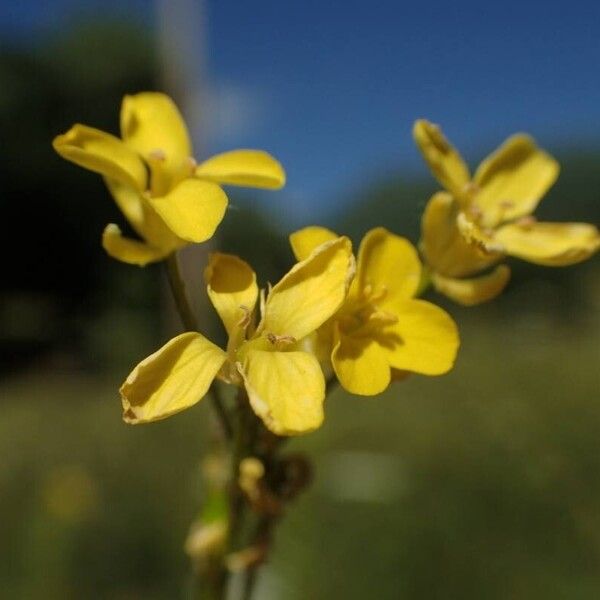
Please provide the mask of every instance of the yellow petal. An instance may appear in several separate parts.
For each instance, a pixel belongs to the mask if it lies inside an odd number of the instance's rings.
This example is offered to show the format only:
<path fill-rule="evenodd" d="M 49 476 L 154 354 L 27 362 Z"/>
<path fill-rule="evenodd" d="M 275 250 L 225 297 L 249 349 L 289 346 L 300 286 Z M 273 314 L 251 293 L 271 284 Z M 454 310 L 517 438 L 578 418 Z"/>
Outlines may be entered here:
<path fill-rule="evenodd" d="M 107 253 L 112 257 L 124 263 L 144 266 L 149 263 L 159 261 L 165 258 L 170 252 L 163 249 L 151 246 L 143 242 L 123 237 L 122 233 L 117 225 L 113 224 L 109 224 L 105 229 L 102 236 L 102 244 Z"/>
<path fill-rule="evenodd" d="M 57 153 L 66 159 L 78 165 L 140 190 L 145 190 L 147 177 L 145 167 L 138 154 L 126 146 L 121 140 L 114 136 L 97 129 L 76 123 L 70 130 L 54 139 L 53 146 Z"/>
<path fill-rule="evenodd" d="M 305 260 L 296 264 L 273 288 L 266 301 L 263 319 L 257 332 L 301 339 L 316 329 L 334 314 L 345 299 L 349 282 L 354 273 L 354 262 L 349 238 L 341 237 L 320 246 Z"/>
<path fill-rule="evenodd" d="M 440 192 L 433 195 L 427 205 L 422 218 L 422 227 L 421 248 L 426 262 L 432 270 L 447 277 L 465 277 L 476 273 L 489 267 L 500 259 L 502 255 L 482 254 L 476 245 L 470 244 L 464 237 L 458 228 L 457 223 L 459 208 L 451 195 L 445 192 Z"/>
<path fill-rule="evenodd" d="M 215 309 L 219 315 L 230 338 L 238 337 L 248 324 L 256 303 L 258 295 L 258 288 L 254 271 L 245 261 L 233 255 L 215 253 L 210 255 L 208 264 L 204 272 L 204 276 L 209 297 Z"/>
<path fill-rule="evenodd" d="M 326 228 L 318 226 L 309 226 L 290 234 L 289 239 L 292 250 L 297 260 L 300 261 L 305 260 L 317 247 L 326 242 L 330 241 L 339 237 L 336 233 Z"/>
<path fill-rule="evenodd" d="M 258 150 L 251 150 L 241 149 L 227 152 L 213 156 L 198 166 L 195 172 L 196 176 L 202 179 L 209 180 L 221 184 L 225 184 L 255 188 L 278 189 L 285 185 L 286 176 L 282 166 L 276 159 L 266 152 Z"/>
<path fill-rule="evenodd" d="M 436 273 L 432 273 L 432 281 L 436 290 L 456 302 L 466 306 L 474 306 L 491 300 L 499 295 L 505 288 L 510 278 L 510 269 L 505 265 L 499 265 L 489 273 L 479 277 L 463 279 L 445 277 Z"/>
<path fill-rule="evenodd" d="M 226 358 L 225 352 L 196 332 L 187 332 L 174 338 L 157 351 L 138 364 L 128 377 L 120 389 L 124 413 L 123 417 L 126 422 L 134 424 L 144 423 L 162 419 L 190 407 L 203 398 Z"/>
<path fill-rule="evenodd" d="M 376 340 L 366 337 L 358 337 L 341 335 L 334 347 L 331 357 L 333 367 L 340 384 L 348 391 L 354 394 L 369 396 L 379 394 L 387 388 L 391 380 L 391 375 L 389 363 L 385 350 Z"/>
<path fill-rule="evenodd" d="M 387 357 L 391 366 L 398 369 L 429 375 L 440 375 L 450 370 L 454 364 L 459 344 L 458 330 L 454 321 L 444 310 L 429 302 L 411 299 L 397 304 L 395 310 L 398 320 L 395 324 L 388 326 L 381 341 L 388 351 Z"/>
<path fill-rule="evenodd" d="M 458 151 L 446 139 L 439 126 L 425 120 L 416 120 L 413 129 L 413 136 L 425 160 L 428 164 L 433 174 L 443 187 L 454 195 L 457 199 L 461 200 L 467 190 L 470 179 L 469 170 Z"/>
<path fill-rule="evenodd" d="M 186 125 L 176 105 L 167 95 L 156 92 L 145 92 L 124 97 L 121 109 L 121 133 L 123 140 L 152 166 L 153 176 L 162 171 L 161 177 L 175 181 L 181 178 L 182 171 L 187 170 L 191 172 L 191 163 L 192 149 Z M 163 185 L 163 189 L 156 193 L 166 192 L 168 188 Z"/>
<path fill-rule="evenodd" d="M 361 242 L 358 255 L 356 281 L 359 290 L 364 291 L 369 288 L 374 295 L 383 294 L 386 300 L 412 297 L 416 292 L 419 286 L 421 278 L 421 264 L 416 250 L 412 244 L 407 240 L 391 233 L 382 226 L 371 230 L 367 233 Z"/>
<path fill-rule="evenodd" d="M 151 246 L 163 250 L 165 255 L 184 246 L 186 242 L 177 237 L 167 226 L 141 193 L 127 185 L 122 184 L 115 180 L 105 179 L 106 184 L 117 204 L 134 230 Z"/>
<path fill-rule="evenodd" d="M 309 432 L 319 427 L 323 420 L 323 404 L 325 396 L 325 381 L 317 359 L 309 353 L 295 351 L 287 352 L 251 350 L 247 353 L 244 365 L 237 365 L 244 380 L 252 408 L 270 430 L 279 435 L 294 435 Z"/>
<path fill-rule="evenodd" d="M 228 202 L 227 196 L 217 184 L 190 178 L 182 181 L 173 190 L 163 197 L 157 198 L 151 198 L 147 200 L 172 232 L 181 239 L 191 242 L 202 242 L 212 237 L 217 227 L 223 219 Z"/>
<path fill-rule="evenodd" d="M 530 222 L 525 220 L 521 223 L 514 223 L 500 227 L 497 231 L 495 237 L 505 248 L 508 254 L 534 263 L 549 266 L 564 266 L 574 264 L 585 260 L 594 254 L 600 247 L 600 235 L 597 228 L 591 224 L 581 223 L 562 223 Z"/>
<path fill-rule="evenodd" d="M 474 177 L 474 182 L 478 188 L 475 198 L 476 207 L 481 211 L 481 223 L 485 226 L 493 227 L 499 223 L 530 214 L 534 211 L 540 200 L 555 181 L 559 173 L 559 164 L 554 158 L 537 147 L 533 139 L 525 134 L 518 134 L 511 137 L 491 155 L 481 163 Z"/>

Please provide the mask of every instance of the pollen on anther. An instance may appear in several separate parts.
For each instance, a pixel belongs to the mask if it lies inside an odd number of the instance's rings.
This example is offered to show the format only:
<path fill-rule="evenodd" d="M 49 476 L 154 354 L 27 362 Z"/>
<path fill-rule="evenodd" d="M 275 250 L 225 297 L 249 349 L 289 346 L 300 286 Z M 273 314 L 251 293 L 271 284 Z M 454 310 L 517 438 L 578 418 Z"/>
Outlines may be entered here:
<path fill-rule="evenodd" d="M 519 226 L 525 229 L 528 229 L 532 227 L 537 221 L 537 220 L 533 215 L 530 215 L 522 217 L 515 223 Z"/>
<path fill-rule="evenodd" d="M 296 338 L 290 335 L 279 335 L 272 333 L 267 333 L 266 336 L 269 342 L 274 345 L 277 349 L 281 349 L 293 344 L 297 342 Z"/>
<path fill-rule="evenodd" d="M 166 153 L 161 149 L 155 149 L 150 152 L 148 156 L 150 160 L 160 161 L 161 162 L 165 160 L 166 160 Z"/>

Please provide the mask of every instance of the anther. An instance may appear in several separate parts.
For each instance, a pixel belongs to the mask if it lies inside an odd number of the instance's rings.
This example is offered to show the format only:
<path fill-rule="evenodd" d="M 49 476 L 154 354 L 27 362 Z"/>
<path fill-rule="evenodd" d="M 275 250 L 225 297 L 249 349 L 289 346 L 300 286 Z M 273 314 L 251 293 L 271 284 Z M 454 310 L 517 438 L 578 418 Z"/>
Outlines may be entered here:
<path fill-rule="evenodd" d="M 534 225 L 537 223 L 537 219 L 533 216 L 532 215 L 528 215 L 520 218 L 516 222 L 517 225 L 525 229 L 529 229 Z"/>
<path fill-rule="evenodd" d="M 293 344 L 297 341 L 293 336 L 289 335 L 279 335 L 272 333 L 267 333 L 266 336 L 269 342 L 274 345 L 278 349 L 282 349 Z"/>
<path fill-rule="evenodd" d="M 150 152 L 148 156 L 150 160 L 162 162 L 166 160 L 166 153 L 161 149 L 155 149 Z"/>

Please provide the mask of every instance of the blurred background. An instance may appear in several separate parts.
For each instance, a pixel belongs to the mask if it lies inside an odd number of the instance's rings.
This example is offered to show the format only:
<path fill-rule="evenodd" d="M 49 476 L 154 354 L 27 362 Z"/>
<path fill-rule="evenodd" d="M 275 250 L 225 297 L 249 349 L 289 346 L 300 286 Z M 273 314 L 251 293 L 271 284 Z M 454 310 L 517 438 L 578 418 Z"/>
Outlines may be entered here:
<path fill-rule="evenodd" d="M 279 158 L 288 172 L 288 186 L 277 194 L 230 190 L 231 208 L 219 232 L 219 248 L 246 256 L 264 281 L 275 281 L 293 262 L 285 237 L 294 228 L 318 222 L 359 239 L 368 228 L 381 224 L 416 241 L 420 215 L 435 185 L 413 145 L 409 130 L 418 116 L 440 123 L 473 166 L 514 131 L 527 130 L 562 162 L 561 176 L 538 210 L 541 218 L 600 222 L 600 45 L 597 34 L 600 4 L 523 3 L 510 0 L 484 6 L 469 2 L 250 2 L 182 0 L 0 1 L 0 191 L 3 273 L 0 282 L 0 598 L 170 599 L 186 597 L 189 569 L 181 546 L 202 497 L 198 457 L 209 442 L 209 411 L 205 404 L 155 425 L 133 428 L 122 424 L 117 388 L 132 366 L 178 331 L 159 265 L 140 269 L 111 261 L 98 244 L 107 222 L 124 223 L 98 177 L 63 161 L 51 151 L 51 139 L 77 121 L 116 133 L 122 94 L 152 89 L 168 91 L 181 107 L 193 132 L 196 158 L 236 147 L 264 148 Z M 600 598 L 600 261 L 596 260 L 561 271 L 514 263 L 514 277 L 506 293 L 492 304 L 467 310 L 442 302 L 461 326 L 463 344 L 456 369 L 448 376 L 432 379 L 414 377 L 374 400 L 337 393 L 328 401 L 326 426 L 291 445 L 314 456 L 317 480 L 282 522 L 272 560 L 260 578 L 258 598 L 265 599 L 560 599 Z M 201 315 L 215 341 L 222 334 L 209 313 Z M 200 279 L 203 264 L 187 260 L 188 276 Z"/>

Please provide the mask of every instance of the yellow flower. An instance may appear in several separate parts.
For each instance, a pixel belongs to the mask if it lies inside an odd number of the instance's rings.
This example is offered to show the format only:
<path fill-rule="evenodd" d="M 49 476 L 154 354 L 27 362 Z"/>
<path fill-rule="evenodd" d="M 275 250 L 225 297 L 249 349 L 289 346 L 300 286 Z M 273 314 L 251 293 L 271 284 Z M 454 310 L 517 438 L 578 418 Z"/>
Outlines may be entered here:
<path fill-rule="evenodd" d="M 364 395 L 375 395 L 386 389 L 392 379 L 399 379 L 412 372 L 430 375 L 439 375 L 451 370 L 459 344 L 457 327 L 449 315 L 434 304 L 415 298 L 421 279 L 421 265 L 416 250 L 409 241 L 393 234 L 382 227 L 367 232 L 359 248 L 356 274 L 344 303 L 337 312 L 319 331 L 316 354 L 322 354 L 323 347 L 327 349 L 333 369 L 343 387 L 352 393 Z M 300 260 L 321 244 L 337 237 L 335 233 L 320 227 L 308 227 L 292 234 L 290 240 L 295 255 Z"/>
<path fill-rule="evenodd" d="M 432 281 L 437 290 L 463 304 L 470 305 L 490 300 L 502 291 L 510 276 L 509 267 L 497 264 L 507 255 L 546 266 L 565 266 L 585 260 L 600 248 L 600 234 L 595 226 L 583 223 L 538 223 L 532 215 L 541 199 L 558 177 L 559 165 L 555 159 L 537 147 L 533 139 L 525 134 L 515 134 L 481 163 L 472 178 L 466 165 L 459 153 L 447 140 L 438 126 L 424 120 L 417 120 L 414 127 L 414 138 L 433 174 L 446 190 L 435 194 L 430 200 L 423 215 L 421 248 L 426 262 L 431 270 Z"/>
<path fill-rule="evenodd" d="M 187 332 L 176 337 L 135 367 L 121 388 L 125 421 L 132 423 L 142 423 L 161 419 L 192 406 L 205 395 L 215 377 L 236 385 L 245 386 L 252 408 L 270 430 L 279 435 L 295 435 L 315 429 L 322 423 L 325 392 L 324 377 L 317 359 L 302 348 L 302 341 L 333 315 L 345 299 L 354 267 L 350 241 L 346 238 L 337 238 L 317 248 L 304 260 L 296 264 L 270 291 L 260 307 L 262 318 L 256 327 L 254 316 L 259 295 L 255 274 L 247 263 L 235 256 L 224 254 L 213 254 L 205 272 L 208 294 L 230 338 L 225 352 L 197 332 Z"/>
<path fill-rule="evenodd" d="M 146 92 L 124 97 L 120 117 L 121 139 L 97 129 L 79 124 L 54 139 L 53 146 L 63 158 L 102 175 L 117 205 L 141 240 L 125 238 L 116 224 L 109 224 L 104 230 L 102 242 L 107 254 L 126 263 L 141 265 L 161 260 L 187 243 L 204 241 L 212 237 L 225 212 L 228 200 L 219 184 L 225 184 L 274 189 L 282 187 L 285 182 L 285 174 L 280 164 L 267 153 L 255 150 L 236 150 L 217 155 L 198 165 L 194 160 L 188 131 L 179 111 L 171 99 L 162 93 Z"/>

